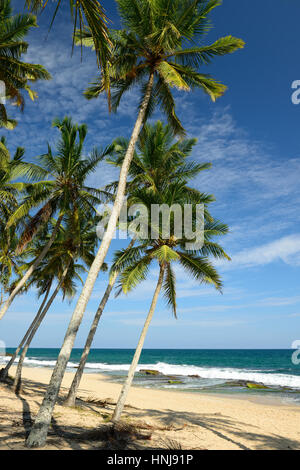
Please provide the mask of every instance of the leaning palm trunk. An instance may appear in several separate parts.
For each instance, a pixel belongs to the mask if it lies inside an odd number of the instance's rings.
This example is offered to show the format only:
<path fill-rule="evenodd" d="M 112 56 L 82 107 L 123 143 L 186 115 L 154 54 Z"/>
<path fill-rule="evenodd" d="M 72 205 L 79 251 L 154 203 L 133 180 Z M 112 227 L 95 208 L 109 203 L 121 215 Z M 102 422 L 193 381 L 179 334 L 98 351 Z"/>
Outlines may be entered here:
<path fill-rule="evenodd" d="M 156 306 L 160 291 L 163 283 L 164 273 L 164 265 L 161 265 L 159 277 L 150 308 L 149 312 L 147 317 L 142 331 L 139 340 L 127 377 L 120 394 L 112 419 L 113 423 L 117 423 L 120 419 L 128 394 L 130 388 L 133 380 L 136 368 L 138 364 L 147 332 L 153 316 Z"/>
<path fill-rule="evenodd" d="M 27 281 L 30 277 L 34 271 L 44 258 L 48 252 L 52 245 L 59 229 L 63 216 L 62 214 L 58 219 L 54 228 L 51 236 L 48 242 L 38 257 L 30 267 L 26 273 L 18 283 L 6 301 L 0 312 L 0 321 L 10 306 L 16 296 L 24 286 Z"/>
<path fill-rule="evenodd" d="M 39 309 L 37 313 L 25 334 L 19 345 L 15 351 L 7 364 L 5 368 L 3 368 L 0 372 L 0 379 L 2 380 L 6 380 L 9 372 L 10 368 L 16 359 L 20 351 L 24 345 L 31 332 L 39 318 L 40 315 L 43 310 L 49 294 L 51 286 L 51 282 L 48 287 L 43 300 Z"/>
<path fill-rule="evenodd" d="M 76 399 L 78 390 L 85 366 L 96 331 L 101 317 L 114 285 L 116 281 L 120 271 L 115 271 L 110 277 L 108 285 L 97 310 L 90 330 L 87 338 L 81 358 L 75 375 L 70 388 L 66 399 L 64 403 L 67 406 L 75 406 Z M 134 245 L 135 241 L 134 238 L 128 246 L 127 251 Z"/>
<path fill-rule="evenodd" d="M 126 183 L 128 172 L 134 153 L 136 143 L 143 123 L 146 116 L 146 112 L 149 102 L 153 85 L 154 73 L 151 72 L 149 78 L 145 95 L 131 137 L 127 151 L 121 168 L 118 187 L 114 204 L 105 234 L 104 235 L 100 247 L 92 265 L 74 311 L 67 330 L 62 347 L 43 401 L 33 426 L 26 442 L 27 447 L 39 447 L 45 444 L 54 406 L 57 398 L 68 361 L 71 353 L 78 329 L 81 323 L 83 315 L 90 297 L 99 272 L 101 268 L 105 258 L 115 231 L 122 206 L 126 188 Z"/>
<path fill-rule="evenodd" d="M 13 386 L 14 391 L 17 393 L 21 390 L 21 381 L 22 369 L 25 358 L 29 347 L 32 341 L 46 314 L 51 306 L 59 291 L 62 285 L 69 269 L 70 261 L 64 271 L 61 279 L 45 307 L 41 312 L 38 318 L 27 339 L 19 360 Z"/>

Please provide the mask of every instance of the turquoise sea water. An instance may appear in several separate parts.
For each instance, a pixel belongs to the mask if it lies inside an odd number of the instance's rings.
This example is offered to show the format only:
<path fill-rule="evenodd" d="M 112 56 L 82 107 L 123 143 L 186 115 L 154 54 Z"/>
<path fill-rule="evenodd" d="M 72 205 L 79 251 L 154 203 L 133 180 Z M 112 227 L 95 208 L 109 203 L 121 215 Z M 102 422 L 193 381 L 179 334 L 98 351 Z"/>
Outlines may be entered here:
<path fill-rule="evenodd" d="M 138 369 L 150 369 L 158 371 L 164 375 L 154 376 L 146 376 L 137 372 L 135 379 L 135 384 L 149 387 L 183 390 L 192 392 L 253 393 L 273 393 L 300 403 L 300 366 L 292 363 L 292 350 L 188 350 L 146 349 L 142 354 Z M 119 382 L 123 381 L 135 350 L 127 349 L 92 349 L 89 356 L 85 372 L 106 374 L 110 375 L 112 380 Z M 28 351 L 26 366 L 39 367 L 53 367 L 60 349 L 33 348 Z M 68 370 L 74 370 L 80 359 L 82 349 L 74 349 L 68 365 Z M 258 382 L 266 385 L 268 389 L 261 391 L 250 391 L 243 382 Z M 169 379 L 183 382 L 175 384 L 169 383 Z M 10 353 L 14 350 L 8 348 L 6 352 Z"/>

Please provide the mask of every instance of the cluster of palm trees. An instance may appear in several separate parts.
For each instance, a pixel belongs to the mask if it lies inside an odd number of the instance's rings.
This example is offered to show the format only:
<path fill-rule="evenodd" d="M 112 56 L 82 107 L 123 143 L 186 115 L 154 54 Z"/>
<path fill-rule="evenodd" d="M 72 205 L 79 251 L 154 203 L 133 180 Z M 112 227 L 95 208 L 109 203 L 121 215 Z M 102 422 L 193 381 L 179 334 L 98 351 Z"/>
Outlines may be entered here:
<path fill-rule="evenodd" d="M 106 92 L 109 109 L 116 113 L 123 95 L 136 86 L 140 91 L 140 103 L 130 139 L 118 138 L 104 149 L 93 148 L 86 156 L 83 146 L 88 127 L 73 123 L 71 118 L 55 119 L 53 124 L 61 134 L 55 149 L 48 145 L 46 153 L 37 157 L 34 163 L 24 162 L 24 149 L 18 148 L 12 157 L 3 138 L 0 147 L 0 274 L 1 288 L 0 319 L 5 315 L 14 299 L 34 286 L 43 299 L 36 315 L 7 366 L 1 371 L 2 379 L 6 379 L 10 368 L 17 356 L 21 352 L 13 387 L 20 392 L 22 365 L 30 344 L 58 292 L 73 298 L 79 280 L 83 285 L 42 403 L 26 442 L 27 447 L 38 447 L 45 443 L 53 411 L 77 333 L 100 270 L 107 270 L 105 259 L 116 229 L 125 195 L 129 205 L 142 204 L 150 212 L 153 204 L 204 206 L 204 243 L 200 248 L 188 249 L 185 237 L 177 238 L 175 234 L 175 220 L 170 216 L 170 234 L 164 238 L 161 225 L 157 225 L 155 238 L 130 232 L 131 239 L 127 248 L 116 252 L 109 270 L 108 284 L 95 314 L 79 365 L 65 402 L 68 406 L 74 406 L 79 385 L 98 324 L 114 285 L 118 283 L 119 292 L 128 293 L 146 278 L 151 264 L 157 267 L 158 280 L 140 339 L 112 418 L 115 424 L 120 418 L 161 289 L 176 317 L 176 301 L 175 262 L 199 283 L 210 283 L 220 291 L 222 284 L 210 258 L 230 258 L 213 238 L 227 233 L 228 227 L 210 216 L 209 205 L 215 198 L 190 186 L 191 179 L 211 166 L 189 160 L 196 140 L 186 138 L 184 127 L 176 113 L 174 89 L 189 91 L 200 87 L 213 101 L 224 93 L 226 87 L 208 75 L 199 72 L 200 67 L 207 64 L 216 56 L 225 55 L 245 46 L 242 40 L 229 36 L 220 39 L 209 45 L 203 45 L 203 37 L 210 28 L 209 16 L 211 11 L 221 3 L 217 0 L 116 0 L 121 22 L 121 30 L 111 29 L 102 7 L 97 0 L 70 0 L 74 28 L 73 43 L 94 48 L 99 67 L 99 76 L 85 91 L 86 98 L 92 99 Z M 0 0 L 0 54 L 5 58 L 0 63 L 0 79 L 5 83 L 8 99 L 21 106 L 24 102 L 23 91 L 36 98 L 28 83 L 33 80 L 51 78 L 41 65 L 26 64 L 21 57 L 28 47 L 23 38 L 36 21 L 32 14 L 12 16 L 9 0 Z M 103 164 L 112 164 L 120 168 L 119 181 L 109 182 L 101 189 L 88 186 L 88 177 Z M 101 218 L 96 209 L 98 204 L 109 200 L 113 206 L 104 234 L 98 240 L 95 228 Z M 158 106 L 168 121 L 166 125 L 159 121 L 151 124 L 147 121 Z M 33 11 L 46 8 L 47 0 L 27 0 L 28 7 Z M 3 103 L 1 110 L 1 126 L 12 127 Z M 193 210 L 192 223 L 196 226 L 196 216 Z M 57 1 L 54 17 L 62 2 Z M 152 228 L 150 218 L 146 232 Z M 86 271 L 85 282 L 80 276 Z"/>

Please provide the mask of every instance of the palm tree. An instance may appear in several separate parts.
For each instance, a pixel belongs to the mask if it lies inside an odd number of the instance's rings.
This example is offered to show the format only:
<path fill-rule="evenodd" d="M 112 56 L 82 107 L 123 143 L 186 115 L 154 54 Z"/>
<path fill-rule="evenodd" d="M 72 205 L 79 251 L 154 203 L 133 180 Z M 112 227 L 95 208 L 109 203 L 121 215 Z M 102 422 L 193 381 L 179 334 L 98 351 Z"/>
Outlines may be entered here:
<path fill-rule="evenodd" d="M 29 347 L 34 337 L 46 314 L 57 295 L 60 289 L 63 293 L 63 298 L 67 297 L 72 299 L 76 292 L 75 280 L 79 280 L 82 284 L 81 272 L 85 272 L 91 264 L 93 260 L 98 241 L 95 229 L 97 219 L 88 219 L 80 212 L 79 222 L 79 226 L 76 233 L 74 230 L 74 222 L 71 216 L 67 221 L 66 227 L 61 226 L 57 238 L 44 259 L 32 275 L 30 284 L 38 286 L 38 296 L 44 295 L 43 301 L 34 320 L 31 324 L 20 344 L 11 358 L 1 375 L 2 380 L 6 379 L 10 368 L 22 348 L 23 348 L 18 365 L 14 383 L 15 390 L 20 390 L 22 366 Z M 43 238 L 49 238 L 48 233 L 52 231 L 44 229 L 44 236 L 34 240 L 34 246 L 30 249 L 31 256 L 38 257 L 45 243 Z M 45 304 L 55 277 L 59 281 L 49 301 Z M 56 225 L 54 220 L 49 223 L 54 226 Z M 107 270 L 106 263 L 102 270 Z M 81 260 L 81 264 L 77 263 Z"/>
<path fill-rule="evenodd" d="M 175 140 L 172 128 L 168 125 L 165 126 L 159 121 L 152 125 L 146 124 L 139 137 L 137 146 L 138 150 L 135 153 L 129 171 L 130 180 L 127 184 L 126 194 L 130 197 L 130 191 L 134 190 L 139 187 L 146 187 L 151 192 L 163 191 L 172 181 L 189 180 L 196 176 L 200 171 L 210 167 L 210 164 L 197 164 L 185 161 L 191 153 L 194 145 L 196 144 L 196 139 L 191 139 Z M 119 274 L 119 271 L 112 271 L 109 280 L 107 287 L 98 307 L 81 356 L 80 361 L 64 404 L 68 406 L 75 406 L 76 398 L 78 390 L 84 369 L 97 328 L 105 307 Z M 126 153 L 128 143 L 127 139 L 119 138 L 114 141 L 112 153 L 112 158 L 106 159 L 111 163 L 118 166 L 121 166 Z M 107 191 L 115 190 L 117 186 L 117 181 L 105 187 Z M 131 249 L 135 242 L 134 238 L 130 243 L 126 251 Z M 191 189 L 192 194 L 196 191 Z"/>
<path fill-rule="evenodd" d="M 0 0 L 0 80 L 5 84 L 5 96 L 0 97 L 8 99 L 14 104 L 24 109 L 24 100 L 23 91 L 27 92 L 30 98 L 34 100 L 38 95 L 30 88 L 30 82 L 34 82 L 38 80 L 49 80 L 51 76 L 44 67 L 38 64 L 27 63 L 22 60 L 22 55 L 27 53 L 28 44 L 24 39 L 31 29 L 37 27 L 35 15 L 30 14 L 24 14 L 12 15 L 11 0 Z M 5 105 L 2 99 L 0 102 L 0 127 L 5 127 L 11 129 L 15 127 L 16 121 L 8 118 Z"/>
<path fill-rule="evenodd" d="M 112 97 L 112 107 L 116 110 L 123 94 L 135 84 L 141 85 L 141 98 L 138 115 L 131 136 L 127 151 L 120 172 L 119 183 L 109 222 L 100 247 L 88 275 L 69 324 L 61 350 L 42 404 L 26 443 L 27 447 L 36 447 L 45 444 L 49 425 L 64 373 L 83 315 L 98 275 L 107 253 L 116 228 L 121 209 L 126 188 L 127 175 L 140 131 L 156 101 L 160 103 L 170 123 L 178 133 L 183 133 L 183 129 L 175 112 L 175 103 L 170 89 L 174 87 L 184 90 L 199 88 L 205 91 L 214 100 L 225 92 L 225 87 L 210 77 L 198 72 L 198 67 L 209 62 L 213 56 L 230 53 L 244 46 L 244 41 L 229 36 L 218 40 L 210 46 L 194 46 L 196 41 L 199 45 L 204 32 L 208 29 L 208 14 L 221 2 L 217 0 L 196 0 L 192 2 L 188 0 L 117 0 L 120 15 L 125 29 L 111 32 L 113 46 L 106 72 L 101 78 L 95 89 L 89 90 L 87 96 L 96 96 L 107 88 L 107 73 L 115 93 Z"/>
<path fill-rule="evenodd" d="M 179 263 L 187 274 L 201 283 L 212 284 L 217 290 L 221 291 L 222 284 L 219 276 L 208 257 L 231 259 L 218 244 L 211 241 L 212 236 L 225 235 L 228 230 L 227 226 L 217 221 L 213 221 L 211 217 L 205 222 L 204 233 L 204 245 L 199 249 L 190 250 L 186 248 L 187 239 L 183 236 L 180 240 L 173 233 L 175 225 L 173 220 L 172 232 L 168 240 L 162 237 L 161 227 L 159 227 L 157 239 L 141 241 L 139 245 L 125 253 L 121 251 L 116 253 L 113 268 L 121 271 L 120 278 L 120 284 L 125 295 L 132 290 L 142 281 L 146 279 L 151 263 L 157 261 L 159 268 L 159 275 L 149 311 L 140 336 L 139 341 L 127 377 L 120 394 L 112 419 L 114 423 L 119 422 L 141 353 L 146 335 L 155 310 L 161 289 L 163 289 L 168 304 L 171 308 L 176 319 L 177 316 L 175 273 L 173 269 L 174 263 Z M 186 189 L 185 184 L 171 183 L 167 191 L 160 194 L 156 193 L 154 197 L 143 189 L 136 192 L 135 199 L 149 207 L 160 200 L 160 205 L 163 201 L 170 206 L 175 203 L 183 206 L 189 198 L 189 193 Z M 203 198 L 203 204 L 207 199 Z"/>
<path fill-rule="evenodd" d="M 18 247 L 16 252 L 21 252 L 36 234 L 41 227 L 45 225 L 52 215 L 58 214 L 56 224 L 52 231 L 51 236 L 38 257 L 34 261 L 26 273 L 18 283 L 0 311 L 0 319 L 3 317 L 16 295 L 20 291 L 49 250 L 57 234 L 63 218 L 70 214 L 74 214 L 74 221 L 78 220 L 79 211 L 85 212 L 87 217 L 95 215 L 95 208 L 103 199 L 107 197 L 107 193 L 88 186 L 86 180 L 110 150 L 109 148 L 102 151 L 95 148 L 88 157 L 83 156 L 83 146 L 87 131 L 87 125 L 78 126 L 72 123 L 70 117 L 62 120 L 53 120 L 53 126 L 58 128 L 62 134 L 57 146 L 57 154 L 54 155 L 49 144 L 47 153 L 38 157 L 41 166 L 33 169 L 31 173 L 45 179 L 29 185 L 26 189 L 27 194 L 22 203 L 10 218 L 7 225 L 10 226 L 27 216 L 32 209 L 38 206 L 42 206 L 31 220 L 21 237 Z"/>

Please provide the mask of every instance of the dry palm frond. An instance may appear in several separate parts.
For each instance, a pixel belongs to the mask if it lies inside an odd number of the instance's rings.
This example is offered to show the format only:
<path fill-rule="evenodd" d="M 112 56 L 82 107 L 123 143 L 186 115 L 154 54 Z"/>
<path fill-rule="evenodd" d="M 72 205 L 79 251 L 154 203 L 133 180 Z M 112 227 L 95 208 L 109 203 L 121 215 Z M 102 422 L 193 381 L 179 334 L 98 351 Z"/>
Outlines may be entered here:
<path fill-rule="evenodd" d="M 102 426 L 98 428 L 86 432 L 77 437 L 77 440 L 83 441 L 87 440 L 105 442 L 105 447 L 119 449 L 123 449 L 128 448 L 129 445 L 134 445 L 134 441 L 145 440 L 151 440 L 152 433 L 142 433 L 135 425 L 127 423 L 121 422 L 122 423 L 114 424 L 110 423 Z"/>
<path fill-rule="evenodd" d="M 177 441 L 172 439 L 167 438 L 165 439 L 160 439 L 159 443 L 163 449 L 174 450 L 183 450 L 181 443 Z"/>
<path fill-rule="evenodd" d="M 16 253 L 17 255 L 23 252 L 27 245 L 33 238 L 41 226 L 44 226 L 45 223 L 47 223 L 51 216 L 53 211 L 50 203 L 48 201 L 37 213 L 30 221 L 22 235 L 16 249 Z"/>
<path fill-rule="evenodd" d="M 104 407 L 108 405 L 114 405 L 117 403 L 112 399 L 110 398 L 100 399 L 96 397 L 91 396 L 84 399 L 82 400 L 85 402 L 91 404 L 102 406 Z"/>

